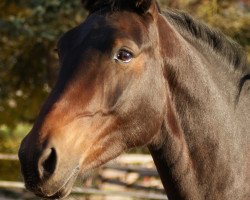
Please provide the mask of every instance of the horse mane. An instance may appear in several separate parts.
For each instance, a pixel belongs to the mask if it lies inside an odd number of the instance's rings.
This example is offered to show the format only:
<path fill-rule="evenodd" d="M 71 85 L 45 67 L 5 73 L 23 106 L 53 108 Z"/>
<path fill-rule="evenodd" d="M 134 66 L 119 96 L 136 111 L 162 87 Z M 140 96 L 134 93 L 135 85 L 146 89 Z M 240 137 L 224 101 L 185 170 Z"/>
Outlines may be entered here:
<path fill-rule="evenodd" d="M 226 36 L 221 32 L 215 29 L 213 29 L 203 23 L 199 22 L 199 21 L 194 19 L 188 14 L 181 11 L 173 10 L 168 10 L 162 14 L 167 18 L 170 23 L 176 27 L 180 34 L 192 41 L 192 40 L 197 39 L 201 41 L 203 45 L 206 44 L 209 46 L 224 58 L 232 65 L 233 65 L 235 70 L 240 68 L 243 72 L 248 68 L 249 72 L 249 67 L 247 67 L 247 61 L 245 52 L 239 44 Z"/>

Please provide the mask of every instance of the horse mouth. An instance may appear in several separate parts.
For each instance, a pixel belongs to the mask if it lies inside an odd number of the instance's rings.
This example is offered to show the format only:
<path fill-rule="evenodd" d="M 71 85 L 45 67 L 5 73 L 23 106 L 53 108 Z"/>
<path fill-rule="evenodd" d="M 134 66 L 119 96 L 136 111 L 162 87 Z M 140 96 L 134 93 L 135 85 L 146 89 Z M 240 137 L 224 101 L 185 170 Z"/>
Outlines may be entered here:
<path fill-rule="evenodd" d="M 52 195 L 41 192 L 34 193 L 38 196 L 45 199 L 62 199 L 69 195 L 72 189 L 73 185 L 74 184 L 79 172 L 79 167 L 77 167 L 73 172 L 71 175 L 59 189 L 55 192 Z"/>

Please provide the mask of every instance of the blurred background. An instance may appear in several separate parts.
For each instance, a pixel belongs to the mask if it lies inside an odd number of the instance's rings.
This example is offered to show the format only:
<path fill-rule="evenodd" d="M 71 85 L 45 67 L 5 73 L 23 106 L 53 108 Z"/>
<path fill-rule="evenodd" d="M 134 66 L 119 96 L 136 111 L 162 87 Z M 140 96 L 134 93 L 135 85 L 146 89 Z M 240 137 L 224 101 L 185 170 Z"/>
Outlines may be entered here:
<path fill-rule="evenodd" d="M 19 170 L 19 165 L 16 159 L 16 155 L 20 141 L 29 131 L 34 120 L 38 113 L 41 106 L 54 84 L 58 73 L 58 59 L 55 49 L 57 41 L 63 33 L 81 23 L 87 15 L 87 12 L 81 7 L 81 0 L 0 0 L 0 114 L 0 199 L 37 199 L 23 189 L 22 180 Z M 76 185 L 75 192 L 69 199 L 116 199 L 164 199 L 162 188 L 159 178 L 156 172 L 151 158 L 145 148 L 141 148 L 129 152 L 103 168 L 96 172 L 93 177 L 86 180 L 79 180 Z M 170 7 L 177 9 L 185 10 L 193 16 L 219 29 L 242 45 L 247 53 L 248 61 L 250 61 L 250 0 L 158 0 L 163 10 Z M 92 188 L 89 190 L 82 190 L 85 188 Z"/>

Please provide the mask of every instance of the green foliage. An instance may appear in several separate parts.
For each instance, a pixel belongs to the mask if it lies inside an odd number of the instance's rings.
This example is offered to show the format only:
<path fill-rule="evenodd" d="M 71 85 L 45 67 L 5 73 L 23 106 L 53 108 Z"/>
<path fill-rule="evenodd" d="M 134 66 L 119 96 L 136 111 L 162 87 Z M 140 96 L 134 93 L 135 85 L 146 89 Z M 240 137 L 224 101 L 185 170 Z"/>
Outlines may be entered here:
<path fill-rule="evenodd" d="M 64 32 L 80 23 L 85 15 L 81 7 L 80 0 L 73 0 L 69 1 L 63 0 L 35 0 L 31 1 L 25 0 L 5 0 L 0 2 L 0 36 L 0 45 L 1 47 L 0 56 L 0 125 L 3 124 L 13 127 L 20 122 L 32 122 L 37 114 L 43 102 L 55 80 L 58 67 L 57 61 L 57 57 L 54 51 L 58 39 Z"/>
<path fill-rule="evenodd" d="M 20 165 L 18 161 L 14 161 L 0 160 L 0 177 L 1 181 L 20 181 L 22 180 L 20 172 Z"/>
<path fill-rule="evenodd" d="M 0 126 L 0 152 L 3 153 L 15 153 L 18 151 L 19 145 L 24 136 L 28 133 L 31 127 L 29 124 L 18 124 L 14 129 L 10 128 L 5 125 Z"/>

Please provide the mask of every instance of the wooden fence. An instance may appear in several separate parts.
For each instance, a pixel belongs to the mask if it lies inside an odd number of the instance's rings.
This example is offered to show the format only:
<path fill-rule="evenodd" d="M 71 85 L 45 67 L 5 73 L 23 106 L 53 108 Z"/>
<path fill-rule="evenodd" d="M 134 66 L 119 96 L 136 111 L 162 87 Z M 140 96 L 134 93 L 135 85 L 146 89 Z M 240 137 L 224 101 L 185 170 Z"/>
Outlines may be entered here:
<path fill-rule="evenodd" d="M 131 192 L 103 190 L 92 188 L 86 188 L 74 187 L 72 191 L 73 195 L 74 194 L 101 195 L 127 197 L 147 199 L 164 200 L 168 200 L 162 188 L 149 187 L 142 186 L 138 184 L 134 183 L 127 183 L 121 180 L 104 177 L 100 173 L 98 177 L 103 183 L 115 184 L 116 185 L 123 186 L 126 188 L 130 188 L 137 191 L 135 192 Z M 147 155 L 129 154 L 125 154 L 116 159 L 115 162 L 111 162 L 103 166 L 102 169 L 103 171 L 108 170 L 114 170 L 118 172 L 131 173 L 136 173 L 140 177 L 153 177 L 160 178 L 155 168 L 149 168 L 141 167 L 137 166 L 139 164 L 149 164 L 153 162 L 151 156 Z M 10 188 L 25 189 L 23 182 L 17 182 L 1 181 L 0 179 L 0 188 Z M 0 160 L 5 160 L 14 161 L 18 160 L 17 155 L 0 154 Z M 136 163 L 136 165 L 132 165 L 131 163 Z"/>

